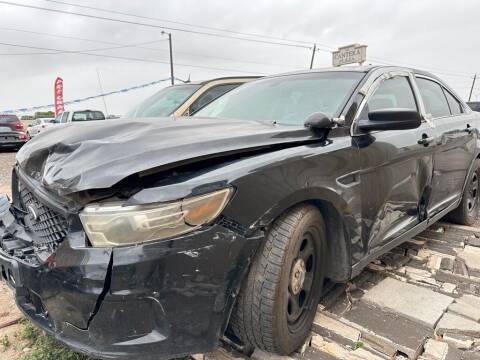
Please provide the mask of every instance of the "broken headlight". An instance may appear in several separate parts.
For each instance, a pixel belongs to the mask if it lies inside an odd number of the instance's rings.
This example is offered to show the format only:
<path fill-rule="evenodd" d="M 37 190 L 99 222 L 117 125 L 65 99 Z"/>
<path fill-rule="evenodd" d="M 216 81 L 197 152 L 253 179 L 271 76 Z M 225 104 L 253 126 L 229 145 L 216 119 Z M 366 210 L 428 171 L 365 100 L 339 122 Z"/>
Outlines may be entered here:
<path fill-rule="evenodd" d="M 232 193 L 232 189 L 228 188 L 203 195 L 187 198 L 176 202 L 129 206 L 124 206 L 120 203 L 99 203 L 86 206 L 80 214 L 81 221 L 91 243 L 96 247 L 106 247 L 127 245 L 163 239 L 190 232 L 214 220 L 225 207 Z"/>

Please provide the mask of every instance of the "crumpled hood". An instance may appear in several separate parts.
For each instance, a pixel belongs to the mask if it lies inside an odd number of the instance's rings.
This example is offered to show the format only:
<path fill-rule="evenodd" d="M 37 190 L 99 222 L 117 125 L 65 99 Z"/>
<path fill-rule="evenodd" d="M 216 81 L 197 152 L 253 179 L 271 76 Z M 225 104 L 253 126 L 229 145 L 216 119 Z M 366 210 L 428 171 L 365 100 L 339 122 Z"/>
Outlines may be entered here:
<path fill-rule="evenodd" d="M 47 188 L 63 195 L 90 189 L 108 188 L 130 175 L 154 168 L 169 167 L 205 159 L 284 143 L 301 142 L 318 139 L 310 130 L 299 127 L 283 126 L 251 121 L 205 118 L 150 118 L 148 119 L 128 119 L 96 121 L 70 124 L 60 128 L 52 128 L 27 143 L 17 155 L 17 161 L 23 173 L 39 181 Z"/>

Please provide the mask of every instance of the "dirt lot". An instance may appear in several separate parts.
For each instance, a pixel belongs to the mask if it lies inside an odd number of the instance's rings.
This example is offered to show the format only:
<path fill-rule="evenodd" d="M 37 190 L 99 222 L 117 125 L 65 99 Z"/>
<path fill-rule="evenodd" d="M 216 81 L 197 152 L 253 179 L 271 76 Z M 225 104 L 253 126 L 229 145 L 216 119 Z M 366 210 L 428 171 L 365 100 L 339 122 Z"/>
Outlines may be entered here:
<path fill-rule="evenodd" d="M 480 226 L 469 227 L 439 223 L 375 261 L 356 278 L 347 284 L 327 284 L 326 292 L 319 305 L 311 337 L 300 352 L 284 359 L 328 360 L 333 359 L 370 360 L 393 359 L 453 360 L 471 360 L 480 359 Z M 20 315 L 13 304 L 10 289 L 0 285 L 0 359 L 85 359 L 80 355 L 70 352 L 36 330 L 27 322 L 16 323 Z M 271 357 L 258 351 L 249 356 L 239 353 L 236 348 L 224 343 L 215 353 L 195 355 L 195 359 L 225 360 L 232 359 L 281 359 L 277 356 Z M 0 153 L 0 191 L 9 191 L 10 173 L 15 153 Z"/>

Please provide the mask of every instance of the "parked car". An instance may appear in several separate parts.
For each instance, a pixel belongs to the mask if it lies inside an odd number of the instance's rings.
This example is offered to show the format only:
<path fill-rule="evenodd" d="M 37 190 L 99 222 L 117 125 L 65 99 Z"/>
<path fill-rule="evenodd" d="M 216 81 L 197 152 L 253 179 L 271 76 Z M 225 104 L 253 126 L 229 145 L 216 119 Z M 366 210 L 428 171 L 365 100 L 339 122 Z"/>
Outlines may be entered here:
<path fill-rule="evenodd" d="M 360 273 L 369 262 L 445 217 L 462 224 L 473 224 L 478 214 L 480 165 L 479 154 L 479 114 L 474 112 L 441 80 L 427 72 L 400 67 L 369 66 L 306 71 L 266 77 L 234 89 L 196 113 L 195 118 L 129 119 L 60 128 L 26 144 L 17 155 L 12 184 L 13 204 L 0 200 L 0 264 L 4 280 L 16 290 L 16 300 L 26 317 L 60 341 L 95 358 L 165 359 L 213 350 L 224 333 L 248 349 L 255 347 L 278 354 L 289 354 L 303 344 L 310 330 L 325 279 L 345 283 Z"/>
<path fill-rule="evenodd" d="M 32 138 L 39 134 L 39 133 L 43 131 L 53 124 L 55 122 L 55 118 L 42 118 L 32 121 L 32 122 L 27 128 L 27 134 L 28 138 Z"/>
<path fill-rule="evenodd" d="M 24 126 L 17 116 L 12 114 L 0 114 L 0 148 L 9 148 L 18 149 L 24 145 L 27 140 L 27 136 L 25 132 Z"/>
<path fill-rule="evenodd" d="M 235 88 L 245 83 L 258 78 L 250 76 L 248 77 L 227 77 L 208 80 L 209 81 L 193 82 L 171 86 L 163 89 L 158 92 L 127 113 L 125 117 L 129 118 L 174 116 L 175 117 L 192 115 L 207 104 Z"/>
<path fill-rule="evenodd" d="M 59 114 L 55 117 L 53 124 L 64 124 L 74 122 L 90 121 L 99 120 L 105 120 L 105 116 L 102 111 L 94 110 L 82 110 L 80 111 L 66 111 Z"/>
<path fill-rule="evenodd" d="M 467 103 L 472 110 L 478 112 L 480 112 L 480 102 L 467 102 Z"/>

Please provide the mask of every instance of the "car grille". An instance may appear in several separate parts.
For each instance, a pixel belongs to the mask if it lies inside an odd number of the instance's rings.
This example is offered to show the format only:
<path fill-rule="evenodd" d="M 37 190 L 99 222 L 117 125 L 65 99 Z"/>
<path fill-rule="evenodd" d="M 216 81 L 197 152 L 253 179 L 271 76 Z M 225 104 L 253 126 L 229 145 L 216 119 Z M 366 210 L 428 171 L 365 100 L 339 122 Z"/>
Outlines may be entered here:
<path fill-rule="evenodd" d="M 68 226 L 65 218 L 50 208 L 38 201 L 32 192 L 19 181 L 19 191 L 20 199 L 23 209 L 27 212 L 25 222 L 29 229 L 33 231 L 35 235 L 34 243 L 37 245 L 47 245 L 54 246 L 63 240 L 67 233 Z"/>

